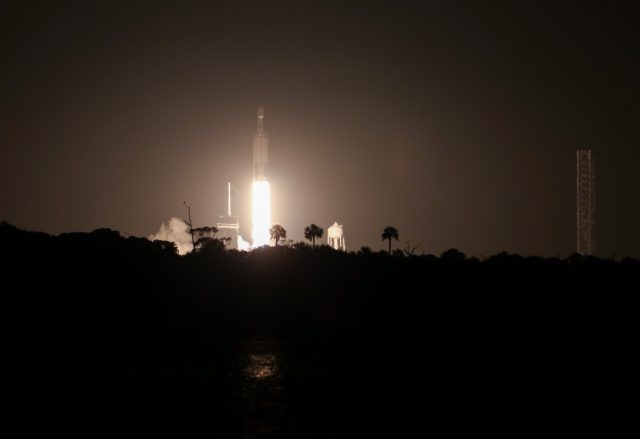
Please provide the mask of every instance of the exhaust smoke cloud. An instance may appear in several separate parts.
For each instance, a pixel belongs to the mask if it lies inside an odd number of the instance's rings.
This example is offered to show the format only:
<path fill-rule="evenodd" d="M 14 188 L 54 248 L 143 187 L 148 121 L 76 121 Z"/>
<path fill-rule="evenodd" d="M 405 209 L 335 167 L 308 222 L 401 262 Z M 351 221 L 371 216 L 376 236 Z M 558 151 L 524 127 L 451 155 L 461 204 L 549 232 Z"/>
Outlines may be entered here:
<path fill-rule="evenodd" d="M 147 238 L 152 241 L 159 240 L 172 242 L 176 244 L 179 254 L 184 255 L 192 251 L 193 247 L 188 226 L 181 218 L 172 217 L 167 224 L 163 223 L 160 228 L 160 229 L 155 235 L 153 234 Z"/>

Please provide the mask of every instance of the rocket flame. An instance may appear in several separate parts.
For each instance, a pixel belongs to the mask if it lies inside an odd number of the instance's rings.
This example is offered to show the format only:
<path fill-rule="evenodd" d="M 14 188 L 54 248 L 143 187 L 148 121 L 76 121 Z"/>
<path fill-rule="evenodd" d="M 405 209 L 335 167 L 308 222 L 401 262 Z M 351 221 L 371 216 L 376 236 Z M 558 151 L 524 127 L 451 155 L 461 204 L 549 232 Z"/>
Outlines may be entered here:
<path fill-rule="evenodd" d="M 253 181 L 252 202 L 252 234 L 253 242 L 252 247 L 255 248 L 266 245 L 270 243 L 271 212 L 270 201 L 270 186 L 268 181 L 264 180 Z"/>

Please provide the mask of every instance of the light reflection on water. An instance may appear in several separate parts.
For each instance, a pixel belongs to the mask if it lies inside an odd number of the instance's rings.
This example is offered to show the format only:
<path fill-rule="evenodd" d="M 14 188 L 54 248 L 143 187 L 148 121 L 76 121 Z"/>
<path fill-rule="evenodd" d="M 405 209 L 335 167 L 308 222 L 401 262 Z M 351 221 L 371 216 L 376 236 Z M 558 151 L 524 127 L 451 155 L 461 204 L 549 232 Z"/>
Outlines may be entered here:
<path fill-rule="evenodd" d="M 248 354 L 248 363 L 244 372 L 247 377 L 258 381 L 275 376 L 278 372 L 278 366 L 276 356 L 273 354 Z"/>
<path fill-rule="evenodd" d="M 241 377 L 238 398 L 241 417 L 242 439 L 267 438 L 282 437 L 282 422 L 284 410 L 283 385 L 282 381 L 283 373 L 280 355 L 276 345 L 269 341 L 258 340 L 247 343 L 239 353 L 238 364 Z"/>

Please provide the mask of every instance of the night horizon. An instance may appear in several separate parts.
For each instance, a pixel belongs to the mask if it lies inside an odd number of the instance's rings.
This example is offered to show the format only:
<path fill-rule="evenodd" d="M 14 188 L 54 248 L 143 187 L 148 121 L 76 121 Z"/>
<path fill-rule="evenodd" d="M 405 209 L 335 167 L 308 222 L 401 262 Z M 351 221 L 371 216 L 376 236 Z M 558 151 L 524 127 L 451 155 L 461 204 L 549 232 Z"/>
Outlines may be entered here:
<path fill-rule="evenodd" d="M 9 429 L 27 436 L 147 436 L 286 439 L 419 437 L 460 431 L 561 434 L 630 431 L 632 405 L 628 403 L 637 373 L 637 293 L 640 289 L 640 55 L 636 9 L 623 3 L 428 1 L 309 2 L 132 0 L 40 1 L 11 0 L 0 3 L 0 79 L 0 254 L 5 332 L 3 350 Z"/>
<path fill-rule="evenodd" d="M 251 148 L 257 106 L 265 106 L 271 147 L 272 220 L 285 226 L 292 240 L 302 241 L 305 225 L 344 224 L 349 249 L 385 249 L 378 233 L 389 224 L 400 230 L 400 243 L 420 244 L 421 252 L 438 254 L 451 247 L 476 256 L 506 251 L 526 255 L 567 256 L 575 251 L 575 155 L 577 149 L 592 149 L 595 155 L 597 199 L 596 229 L 597 255 L 640 256 L 640 204 L 628 190 L 640 186 L 638 132 L 638 64 L 630 18 L 620 6 L 553 7 L 512 6 L 421 4 L 386 6 L 279 5 L 267 8 L 191 3 L 156 2 L 152 5 L 105 2 L 62 3 L 55 7 L 11 1 L 3 7 L 5 25 L 1 142 L 3 149 L 0 218 L 22 228 L 55 234 L 108 227 L 135 236 L 149 236 L 172 217 L 184 217 L 183 200 L 191 203 L 198 226 L 213 225 L 226 209 L 226 183 L 232 181 L 242 236 L 250 236 Z"/>

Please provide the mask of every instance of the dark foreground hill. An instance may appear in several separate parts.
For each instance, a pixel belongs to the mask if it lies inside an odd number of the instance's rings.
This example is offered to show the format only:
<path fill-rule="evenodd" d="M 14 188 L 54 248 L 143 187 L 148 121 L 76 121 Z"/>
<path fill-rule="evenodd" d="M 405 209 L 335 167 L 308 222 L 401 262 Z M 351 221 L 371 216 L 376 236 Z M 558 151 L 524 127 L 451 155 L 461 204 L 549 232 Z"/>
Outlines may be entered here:
<path fill-rule="evenodd" d="M 634 260 L 614 261 L 574 255 L 566 260 L 499 254 L 482 261 L 451 251 L 441 257 L 336 252 L 328 248 L 267 248 L 249 253 L 226 251 L 214 242 L 196 254 L 180 257 L 172 244 L 122 236 L 108 229 L 56 236 L 22 231 L 4 223 L 0 228 L 5 329 L 4 362 L 10 378 L 17 387 L 15 407 L 19 414 L 44 420 L 58 429 L 78 425 L 95 432 L 115 426 L 136 425 L 148 433 L 151 424 L 160 430 L 189 428 L 223 437 L 334 437 L 345 419 L 355 419 L 350 407 L 367 407 L 382 388 L 399 392 L 438 378 L 528 376 L 580 378 L 631 377 L 636 373 L 636 297 L 640 289 L 640 264 Z"/>

